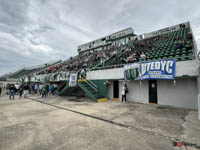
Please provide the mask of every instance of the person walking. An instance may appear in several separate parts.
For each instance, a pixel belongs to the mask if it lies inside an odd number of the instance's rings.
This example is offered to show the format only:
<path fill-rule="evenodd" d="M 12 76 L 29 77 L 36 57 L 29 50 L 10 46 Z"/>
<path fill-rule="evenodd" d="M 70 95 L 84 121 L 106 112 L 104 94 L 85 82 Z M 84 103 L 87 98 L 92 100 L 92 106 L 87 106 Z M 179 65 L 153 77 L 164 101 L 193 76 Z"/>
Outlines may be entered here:
<path fill-rule="evenodd" d="M 43 94 L 42 93 L 42 88 L 43 86 L 41 82 L 39 85 L 39 95 Z"/>
<path fill-rule="evenodd" d="M 10 85 L 8 82 L 6 85 L 6 94 L 9 95 L 9 91 Z"/>
<path fill-rule="evenodd" d="M 9 97 L 10 101 L 12 97 L 12 100 L 14 100 L 15 94 L 16 89 L 14 84 L 11 84 L 10 89 L 9 87 L 10 92 Z"/>
<path fill-rule="evenodd" d="M 0 85 L 0 97 L 2 92 L 2 87 L 3 87 L 1 82 Z"/>
<path fill-rule="evenodd" d="M 16 90 L 15 94 L 18 95 L 18 93 L 20 85 L 17 83 L 15 85 Z"/>
<path fill-rule="evenodd" d="M 23 93 L 24 88 L 22 84 L 19 88 L 19 98 L 21 98 Z"/>
<path fill-rule="evenodd" d="M 29 87 L 27 83 L 26 83 L 24 87 L 24 98 L 27 98 L 28 96 Z"/>
<path fill-rule="evenodd" d="M 46 96 L 48 96 L 49 90 L 49 84 L 47 83 L 45 84 L 46 90 Z"/>
<path fill-rule="evenodd" d="M 34 94 L 37 94 L 38 90 L 38 85 L 39 84 L 35 83 L 34 88 Z"/>
<path fill-rule="evenodd" d="M 46 97 L 45 98 L 48 96 L 47 95 L 47 85 L 44 84 L 42 88 L 42 98 Z"/>

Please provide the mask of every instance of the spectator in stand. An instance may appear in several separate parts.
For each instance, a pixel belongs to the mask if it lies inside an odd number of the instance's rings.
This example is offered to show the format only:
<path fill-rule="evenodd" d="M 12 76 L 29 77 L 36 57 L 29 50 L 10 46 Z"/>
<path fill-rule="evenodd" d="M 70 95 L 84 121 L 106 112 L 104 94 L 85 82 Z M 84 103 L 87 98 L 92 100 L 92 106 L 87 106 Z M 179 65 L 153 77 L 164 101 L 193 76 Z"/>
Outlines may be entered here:
<path fill-rule="evenodd" d="M 141 45 L 141 42 L 139 40 L 137 44 L 140 48 Z"/>
<path fill-rule="evenodd" d="M 152 51 L 156 50 L 155 49 L 155 47 L 152 47 Z"/>
<path fill-rule="evenodd" d="M 49 68 L 50 73 L 51 72 L 53 71 L 53 67 L 51 65 Z"/>
<path fill-rule="evenodd" d="M 102 66 L 104 66 L 105 61 L 104 57 L 101 57 L 100 63 L 101 61 Z"/>
<path fill-rule="evenodd" d="M 177 41 L 176 42 L 176 49 L 181 49 L 182 47 L 182 42 L 183 41 L 179 40 Z"/>
<path fill-rule="evenodd" d="M 186 37 L 188 41 L 189 40 L 192 40 L 192 33 L 190 32 L 188 32 Z"/>
<path fill-rule="evenodd" d="M 80 78 L 83 79 L 85 78 L 86 70 L 87 69 L 83 68 L 82 69 L 80 73 Z"/>
<path fill-rule="evenodd" d="M 192 48 L 192 43 L 189 41 L 187 41 L 186 44 L 186 49 L 188 50 Z"/>
<path fill-rule="evenodd" d="M 130 63 L 137 61 L 136 57 L 136 53 L 135 52 L 127 58 L 127 62 Z"/>
<path fill-rule="evenodd" d="M 14 84 L 11 84 L 10 89 L 9 87 L 10 93 L 9 99 L 11 100 L 11 97 L 14 101 L 15 93 L 16 89 Z"/>
<path fill-rule="evenodd" d="M 186 44 L 185 40 L 182 40 L 182 44 L 181 42 L 182 46 L 182 48 L 186 48 Z"/>
<path fill-rule="evenodd" d="M 141 55 L 140 54 L 140 58 L 142 61 L 146 60 L 146 56 L 143 51 Z"/>

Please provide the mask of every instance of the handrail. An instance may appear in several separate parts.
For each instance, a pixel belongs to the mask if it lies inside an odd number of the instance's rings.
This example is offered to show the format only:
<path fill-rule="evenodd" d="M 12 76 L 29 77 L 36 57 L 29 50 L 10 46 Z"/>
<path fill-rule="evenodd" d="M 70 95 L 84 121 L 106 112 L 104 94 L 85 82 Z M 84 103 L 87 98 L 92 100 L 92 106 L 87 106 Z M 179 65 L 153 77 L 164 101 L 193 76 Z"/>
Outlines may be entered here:
<path fill-rule="evenodd" d="M 60 90 L 66 83 L 66 81 L 64 82 L 58 87 L 58 91 L 60 91 Z"/>
<path fill-rule="evenodd" d="M 98 91 L 98 87 L 92 82 L 88 80 L 85 81 L 93 88 L 94 85 L 94 90 L 97 91 Z M 82 76 L 86 79 L 86 77 L 87 76 L 83 75 Z"/>

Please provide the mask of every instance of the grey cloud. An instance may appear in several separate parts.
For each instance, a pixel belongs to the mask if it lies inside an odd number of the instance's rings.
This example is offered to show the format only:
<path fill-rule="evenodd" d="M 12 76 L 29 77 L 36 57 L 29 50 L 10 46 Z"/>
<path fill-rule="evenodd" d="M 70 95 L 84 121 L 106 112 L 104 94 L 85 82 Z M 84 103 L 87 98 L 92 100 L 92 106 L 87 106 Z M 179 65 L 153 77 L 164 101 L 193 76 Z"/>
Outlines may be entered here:
<path fill-rule="evenodd" d="M 26 22 L 27 9 L 29 4 L 28 2 L 30 1 L 24 0 L 17 1 L 9 0 L 1 0 L 0 3 L 0 23 L 6 26 L 17 27 L 19 27 L 25 23 L 27 23 Z"/>
<path fill-rule="evenodd" d="M 53 0 L 18 0 L 0 0 L 0 66 L 1 70 L 0 75 L 9 71 L 15 70 L 25 65 L 30 66 L 40 64 L 58 59 L 66 59 L 77 54 L 77 46 L 84 43 L 128 27 L 132 27 L 138 35 L 146 32 L 150 32 L 176 24 L 187 21 L 191 21 L 192 28 L 198 44 L 199 49 L 200 47 L 200 19 L 199 0 L 181 0 L 183 1 L 175 0 L 162 1 L 158 0 L 142 0 L 138 1 L 128 0 L 109 0 L 105 1 L 93 0 L 61 0 L 57 1 Z"/>

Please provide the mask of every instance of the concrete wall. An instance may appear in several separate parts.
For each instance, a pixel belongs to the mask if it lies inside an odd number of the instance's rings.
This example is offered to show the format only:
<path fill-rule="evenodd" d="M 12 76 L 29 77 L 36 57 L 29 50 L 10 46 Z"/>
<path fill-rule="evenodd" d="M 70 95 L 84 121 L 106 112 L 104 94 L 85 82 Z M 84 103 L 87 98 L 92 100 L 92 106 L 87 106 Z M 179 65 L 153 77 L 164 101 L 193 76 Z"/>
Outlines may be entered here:
<path fill-rule="evenodd" d="M 158 104 L 167 105 L 177 106 L 178 107 L 193 108 L 197 109 L 198 104 L 197 103 L 198 90 L 197 85 L 197 79 L 195 78 L 188 78 L 186 79 L 176 79 L 176 85 L 175 87 L 173 81 L 162 80 L 158 80 L 157 83 L 157 84 Z"/>
<path fill-rule="evenodd" d="M 186 76 L 184 75 L 189 76 L 198 76 L 199 72 L 198 74 L 199 62 L 200 61 L 195 60 L 191 60 L 189 61 L 185 61 L 177 62 L 176 65 L 176 69 L 175 76 L 177 77 Z"/>
<path fill-rule="evenodd" d="M 107 98 L 109 99 L 113 99 L 113 81 L 108 81 L 107 86 Z"/>
<path fill-rule="evenodd" d="M 148 103 L 149 96 L 148 95 L 148 81 L 143 81 L 142 80 L 141 85 L 139 81 L 129 81 L 128 83 L 127 81 L 128 91 L 129 91 L 127 95 L 127 100 L 132 102 L 147 103 Z M 120 87 L 120 91 L 119 96 L 120 94 L 120 101 L 121 99 L 121 92 L 123 84 L 123 81 L 122 81 L 119 83 Z"/>
<path fill-rule="evenodd" d="M 122 79 L 124 76 L 124 68 L 115 68 L 113 69 L 99 70 L 95 71 L 87 72 L 87 79 L 90 80 L 94 79 L 95 80 L 99 80 L 106 79 L 104 80 L 109 79 L 111 80 L 116 79 Z"/>
<path fill-rule="evenodd" d="M 167 105 L 179 107 L 197 109 L 198 105 L 198 95 L 197 78 L 185 78 L 181 79 L 176 79 L 176 84 L 174 87 L 174 81 L 172 80 L 157 80 L 157 90 L 158 104 L 163 105 Z M 150 81 L 146 80 L 141 82 L 137 81 L 131 81 L 127 82 L 127 84 L 129 91 L 127 95 L 127 100 L 133 102 L 145 103 L 149 103 L 149 82 Z M 114 98 L 113 97 L 113 83 L 111 80 L 110 83 L 107 87 L 107 97 L 110 99 Z M 123 85 L 123 81 L 119 81 L 119 97 L 121 101 L 121 90 Z"/>

